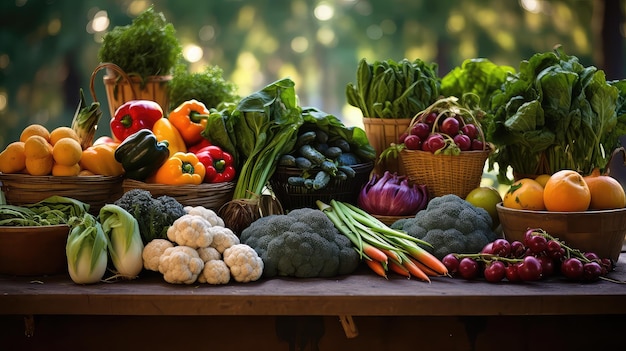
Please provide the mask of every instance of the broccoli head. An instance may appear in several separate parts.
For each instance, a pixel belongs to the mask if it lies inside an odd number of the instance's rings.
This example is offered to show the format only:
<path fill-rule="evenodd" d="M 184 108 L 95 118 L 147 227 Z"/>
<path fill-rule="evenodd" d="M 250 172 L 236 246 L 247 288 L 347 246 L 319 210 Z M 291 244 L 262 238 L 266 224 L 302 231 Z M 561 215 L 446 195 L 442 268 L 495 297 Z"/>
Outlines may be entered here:
<path fill-rule="evenodd" d="M 257 252 L 264 262 L 264 269 L 263 273 L 264 277 L 285 276 L 290 276 L 302 278 L 315 277 L 329 277 L 351 273 L 359 266 L 360 258 L 348 238 L 338 232 L 334 225 L 322 211 L 310 208 L 304 208 L 291 211 L 285 215 L 273 215 L 262 217 L 243 230 L 240 236 L 240 242 L 249 245 Z"/>
<path fill-rule="evenodd" d="M 131 189 L 123 194 L 115 203 L 131 214 L 138 222 L 140 232 L 144 245 L 156 238 L 167 239 L 167 230 L 172 224 L 177 219 L 186 213 L 183 205 L 174 198 L 166 195 L 162 195 L 155 198 L 148 190 L 142 189 Z"/>
<path fill-rule="evenodd" d="M 415 217 L 397 221 L 391 225 L 392 228 L 402 230 L 413 236 L 428 242 L 433 246 L 432 253 L 440 259 L 450 253 L 479 253 L 483 247 L 497 238 L 497 234 L 492 229 L 492 220 L 489 214 L 485 209 L 475 206 L 456 195 L 448 194 L 432 199 L 424 210 L 419 211 Z"/>

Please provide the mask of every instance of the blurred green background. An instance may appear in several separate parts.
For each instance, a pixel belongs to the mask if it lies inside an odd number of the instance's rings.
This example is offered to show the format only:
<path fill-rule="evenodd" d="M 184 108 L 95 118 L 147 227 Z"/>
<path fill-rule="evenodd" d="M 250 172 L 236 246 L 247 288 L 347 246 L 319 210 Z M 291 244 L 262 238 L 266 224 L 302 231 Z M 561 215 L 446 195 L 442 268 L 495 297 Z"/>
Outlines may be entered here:
<path fill-rule="evenodd" d="M 537 52 L 551 51 L 555 44 L 562 44 L 566 53 L 577 56 L 583 64 L 596 66 L 606 71 L 608 79 L 624 79 L 624 0 L 527 0 L 511 1 L 491 0 L 439 1 L 417 0 L 225 0 L 221 1 L 169 0 L 0 0 L 0 149 L 16 139 L 27 124 L 40 123 L 51 129 L 70 123 L 79 100 L 79 89 L 84 88 L 88 104 L 95 99 L 107 106 L 101 72 L 93 80 L 96 96 L 89 94 L 92 73 L 98 62 L 97 54 L 103 34 L 117 26 L 129 24 L 136 15 L 151 5 L 164 14 L 175 27 L 186 57 L 193 70 L 201 70 L 207 65 L 218 65 L 224 70 L 224 77 L 237 85 L 239 95 L 244 96 L 279 78 L 290 77 L 295 81 L 301 105 L 314 106 L 342 118 L 347 125 L 360 125 L 360 111 L 346 104 L 345 89 L 347 83 L 356 81 L 356 67 L 360 59 L 376 60 L 409 58 L 437 62 L 441 77 L 468 58 L 485 57 L 498 64 L 505 64 L 518 68 L 519 62 Z M 104 108 L 97 135 L 109 135 L 109 111 Z"/>

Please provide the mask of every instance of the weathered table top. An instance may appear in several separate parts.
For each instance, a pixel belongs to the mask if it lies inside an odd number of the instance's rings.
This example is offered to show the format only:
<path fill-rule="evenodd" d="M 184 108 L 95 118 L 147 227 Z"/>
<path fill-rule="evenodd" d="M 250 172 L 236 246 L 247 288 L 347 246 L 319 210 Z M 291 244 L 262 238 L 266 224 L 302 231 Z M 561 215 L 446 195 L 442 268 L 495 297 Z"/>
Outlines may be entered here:
<path fill-rule="evenodd" d="M 605 281 L 590 283 L 573 282 L 558 278 L 528 283 L 504 283 L 494 284 L 479 280 L 473 281 L 443 277 L 434 278 L 430 284 L 415 280 L 408 280 L 396 275 L 387 280 L 375 275 L 366 268 L 354 274 L 330 279 L 308 279 L 286 278 L 264 279 L 250 283 L 234 283 L 218 286 L 204 284 L 184 285 L 172 285 L 164 282 L 158 274 L 144 274 L 134 281 L 121 281 L 84 286 L 74 284 L 66 275 L 39 277 L 20 277 L 0 276 L 0 314 L 107 315 L 326 315 L 381 316 L 390 315 L 403 316 L 533 315 L 626 314 L 626 285 Z M 609 278 L 626 282 L 626 254 L 622 254 L 615 270 Z"/>

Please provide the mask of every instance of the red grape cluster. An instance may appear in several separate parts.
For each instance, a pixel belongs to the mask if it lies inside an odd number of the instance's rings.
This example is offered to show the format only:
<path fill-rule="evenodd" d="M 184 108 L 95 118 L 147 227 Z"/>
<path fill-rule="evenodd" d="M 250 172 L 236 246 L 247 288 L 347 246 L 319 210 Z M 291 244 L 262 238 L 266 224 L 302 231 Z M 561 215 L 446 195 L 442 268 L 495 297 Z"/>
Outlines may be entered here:
<path fill-rule="evenodd" d="M 606 276 L 615 266 L 610 259 L 598 257 L 595 253 L 585 252 L 569 247 L 562 241 L 550 235 L 542 229 L 529 229 L 525 234 L 523 241 L 509 241 L 505 239 L 498 239 L 487 245 L 479 254 L 448 254 L 441 260 L 452 274 L 468 280 L 478 279 L 482 276 L 486 281 L 496 283 L 505 279 L 511 282 L 528 281 L 535 281 L 559 274 L 570 280 L 585 281 L 594 281 Z"/>
<path fill-rule="evenodd" d="M 423 112 L 419 116 L 410 126 L 407 132 L 403 133 L 399 138 L 399 144 L 403 143 L 408 150 L 417 150 L 428 151 L 433 153 L 458 154 L 462 151 L 479 150 L 484 150 L 484 142 L 481 136 L 481 132 L 479 123 L 468 110 L 465 114 L 460 113 L 460 109 L 448 108 L 443 108 L 437 109 L 433 108 Z M 447 103 L 449 102 L 441 99 L 442 103 Z"/>

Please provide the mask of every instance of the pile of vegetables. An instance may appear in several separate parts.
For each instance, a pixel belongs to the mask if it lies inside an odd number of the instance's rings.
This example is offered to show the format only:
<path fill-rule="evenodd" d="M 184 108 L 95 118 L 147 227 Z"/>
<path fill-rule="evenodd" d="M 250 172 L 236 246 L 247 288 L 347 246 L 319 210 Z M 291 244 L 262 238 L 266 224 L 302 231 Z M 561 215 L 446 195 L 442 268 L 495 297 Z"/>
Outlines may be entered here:
<path fill-rule="evenodd" d="M 232 154 L 239 175 L 235 188 L 232 200 L 225 204 L 220 211 L 220 215 L 231 229 L 238 233 L 259 217 L 259 200 L 269 179 L 275 170 L 280 156 L 292 149 L 295 144 L 298 130 L 303 120 L 292 80 L 285 78 L 272 83 L 260 90 L 243 98 L 235 105 L 227 105 L 221 110 L 214 110 L 209 116 L 206 127 L 202 134 L 207 139 Z"/>
<path fill-rule="evenodd" d="M 374 272 L 383 277 L 387 278 L 387 272 L 392 271 L 408 278 L 413 276 L 419 279 L 430 282 L 430 276 L 441 276 L 447 274 L 447 270 L 441 261 L 427 251 L 424 247 L 433 248 L 430 244 L 400 231 L 391 228 L 358 207 L 341 201 L 331 200 L 330 205 L 317 200 L 318 207 L 351 242 L 361 258 Z"/>
<path fill-rule="evenodd" d="M 224 227 L 224 221 L 212 210 L 199 206 L 185 206 L 186 214 L 176 220 L 168 229 L 166 239 L 154 239 L 145 246 L 142 255 L 145 269 L 161 273 L 165 281 L 172 284 L 192 284 L 196 282 L 215 285 L 229 283 L 231 278 L 238 282 L 244 283 L 258 280 L 262 275 L 264 264 L 261 258 L 250 246 L 240 243 L 239 238 L 228 228 Z"/>
<path fill-rule="evenodd" d="M 137 278 L 143 267 L 142 252 L 144 248 L 137 221 L 132 215 L 122 208 L 113 204 L 106 204 L 100 209 L 98 217 L 88 213 L 71 218 L 69 222 L 70 230 L 66 246 L 66 252 L 69 274 L 73 282 L 77 284 L 91 284 L 99 282 L 105 276 L 110 256 L 110 261 L 114 268 L 114 278 L 131 279 Z"/>
<path fill-rule="evenodd" d="M 606 81 L 604 72 L 593 66 L 586 67 L 579 62 L 577 57 L 567 55 L 561 47 L 556 47 L 552 52 L 538 53 L 520 63 L 519 72 L 510 75 L 501 88 L 492 94 L 489 110 L 493 118 L 486 135 L 498 148 L 490 159 L 490 164 L 498 163 L 499 169 L 499 179 L 505 183 L 508 179 L 506 173 L 509 166 L 519 175 L 551 174 L 562 169 L 573 169 L 584 175 L 591 174 L 594 168 L 604 169 L 614 148 L 619 146 L 618 137 L 626 132 L 626 118 L 617 114 L 620 98 L 620 89 Z"/>
<path fill-rule="evenodd" d="M 241 242 L 247 244 L 257 252 L 264 262 L 263 276 L 269 278 L 279 276 L 288 276 L 301 278 L 324 277 L 330 277 L 352 273 L 359 265 L 359 256 L 353 249 L 349 240 L 342 235 L 321 210 L 307 208 L 291 210 L 288 214 L 279 214 L 262 217 L 258 219 L 242 231 L 240 238 Z"/>
<path fill-rule="evenodd" d="M 357 127 L 345 127 L 339 119 L 315 108 L 304 108 L 302 115 L 305 123 L 298 129 L 298 134 L 294 148 L 280 157 L 279 166 L 294 167 L 302 171 L 301 176 L 293 176 L 288 178 L 288 184 L 292 186 L 300 186 L 315 190 L 324 189 L 332 179 L 340 181 L 347 180 L 355 177 L 356 173 L 353 166 L 372 161 L 376 155 L 363 130 Z"/>

